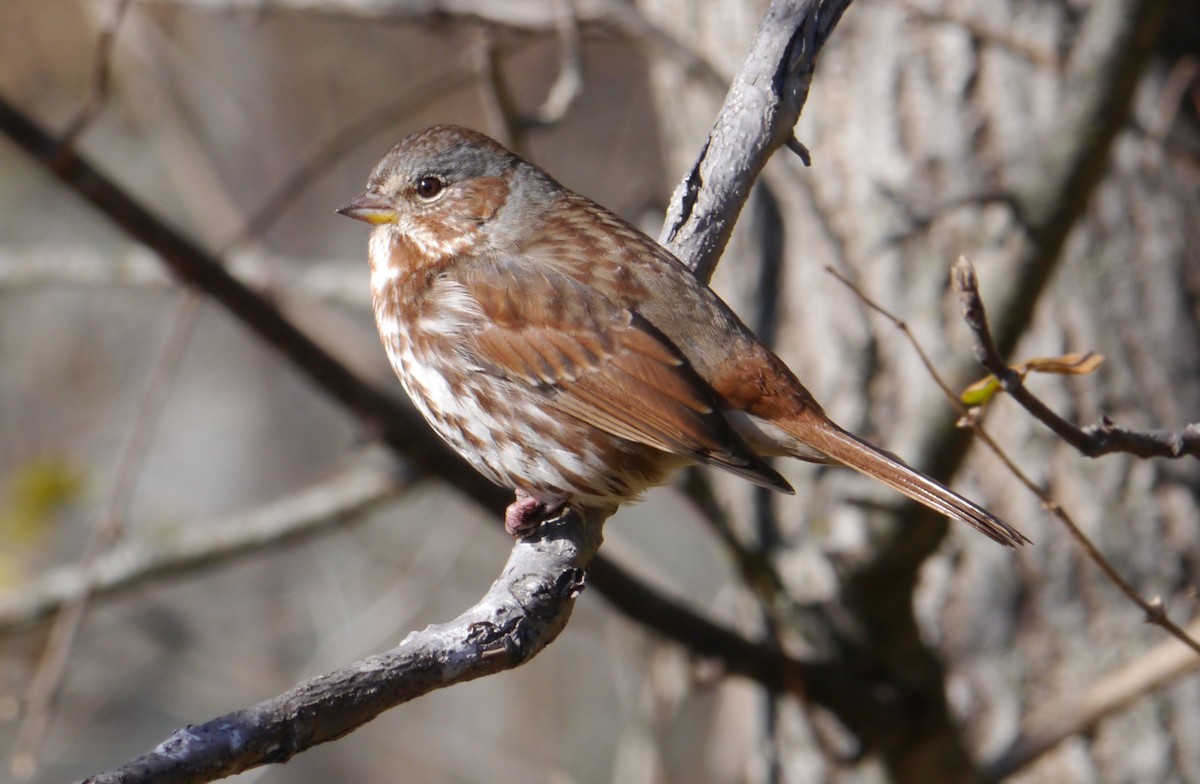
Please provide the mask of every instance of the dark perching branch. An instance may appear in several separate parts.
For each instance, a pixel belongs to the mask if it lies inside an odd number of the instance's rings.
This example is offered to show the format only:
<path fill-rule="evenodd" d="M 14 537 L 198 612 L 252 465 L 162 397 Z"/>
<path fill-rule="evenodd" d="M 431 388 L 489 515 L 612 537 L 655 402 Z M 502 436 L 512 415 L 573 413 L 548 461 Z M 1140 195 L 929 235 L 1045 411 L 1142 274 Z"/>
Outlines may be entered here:
<path fill-rule="evenodd" d="M 952 269 L 953 285 L 958 294 L 963 317 L 975 338 L 974 353 L 979 362 L 996 377 L 1004 391 L 1063 440 L 1089 458 L 1114 453 L 1129 453 L 1143 458 L 1156 457 L 1178 458 L 1185 456 L 1200 457 L 1200 423 L 1191 423 L 1180 431 L 1158 430 L 1131 430 L 1119 427 L 1105 417 L 1097 425 L 1081 428 L 1065 420 L 1027 389 L 1020 373 L 1007 364 L 992 335 L 979 289 L 974 267 L 965 257 L 960 257 Z"/>
<path fill-rule="evenodd" d="M 709 280 L 727 244 L 754 182 L 773 153 L 782 146 L 803 151 L 803 145 L 794 139 L 793 130 L 805 102 L 818 53 L 851 0 L 775 0 L 760 25 L 698 159 L 673 194 L 659 242 L 688 264 L 702 280 Z"/>
<path fill-rule="evenodd" d="M 340 738 L 389 709 L 437 689 L 520 666 L 556 638 L 566 624 L 585 573 L 601 541 L 602 516 L 591 519 L 548 522 L 514 547 L 504 571 L 479 603 L 452 621 L 413 633 L 392 650 L 304 682 L 274 698 L 201 724 L 180 729 L 150 752 L 119 767 L 84 780 L 88 784 L 180 784 L 209 781 L 266 764 L 284 762 L 307 748 Z"/>

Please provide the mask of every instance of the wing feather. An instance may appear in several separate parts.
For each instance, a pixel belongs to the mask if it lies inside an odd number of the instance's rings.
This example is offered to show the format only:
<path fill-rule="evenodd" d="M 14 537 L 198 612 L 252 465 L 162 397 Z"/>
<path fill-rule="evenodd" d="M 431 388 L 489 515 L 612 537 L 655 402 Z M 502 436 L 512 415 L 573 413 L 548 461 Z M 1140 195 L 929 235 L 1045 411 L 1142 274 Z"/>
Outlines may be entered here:
<path fill-rule="evenodd" d="M 483 326 L 468 338 L 469 349 L 481 368 L 542 392 L 549 405 L 611 435 L 732 471 L 765 486 L 790 492 L 789 484 L 740 437 L 717 408 L 715 393 L 664 335 L 639 314 L 605 299 L 600 293 L 567 276 L 545 269 L 526 269 L 523 265 L 479 264 L 449 273 L 479 302 Z"/>

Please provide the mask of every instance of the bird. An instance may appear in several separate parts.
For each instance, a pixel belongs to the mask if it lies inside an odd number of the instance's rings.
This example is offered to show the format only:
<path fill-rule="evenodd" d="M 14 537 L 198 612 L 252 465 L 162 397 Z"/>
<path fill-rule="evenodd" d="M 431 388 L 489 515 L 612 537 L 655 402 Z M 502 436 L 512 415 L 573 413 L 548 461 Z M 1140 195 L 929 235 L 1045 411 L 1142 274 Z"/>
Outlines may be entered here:
<path fill-rule="evenodd" d="M 947 517 L 964 522 L 1009 548 L 1028 542 L 1020 531 L 896 457 L 836 425 L 783 361 L 757 337 L 715 292 L 669 251 L 613 212 L 557 183 L 549 174 L 480 132 L 454 125 L 437 125 L 408 136 L 390 149 L 370 174 L 365 191 L 337 211 L 372 226 L 367 245 L 372 305 L 383 347 L 406 392 L 436 433 L 490 481 L 515 491 L 504 525 L 512 536 L 524 537 L 567 508 L 615 511 L 689 464 L 712 465 L 774 491 L 795 492 L 766 458 L 785 456 L 857 469 Z"/>

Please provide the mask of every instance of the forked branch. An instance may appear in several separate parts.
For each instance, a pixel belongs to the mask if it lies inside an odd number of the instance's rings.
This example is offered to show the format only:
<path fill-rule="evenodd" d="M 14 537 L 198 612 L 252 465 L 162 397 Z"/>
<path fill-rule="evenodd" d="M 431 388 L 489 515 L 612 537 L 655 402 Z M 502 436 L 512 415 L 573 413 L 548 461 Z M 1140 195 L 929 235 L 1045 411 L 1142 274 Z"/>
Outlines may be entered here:
<path fill-rule="evenodd" d="M 952 267 L 953 285 L 959 296 L 963 318 L 975 337 L 974 354 L 977 359 L 997 380 L 1004 391 L 1063 440 L 1089 458 L 1119 452 L 1129 453 L 1143 458 L 1154 457 L 1178 458 L 1184 456 L 1200 457 L 1200 423 L 1190 423 L 1180 431 L 1158 430 L 1132 430 L 1120 427 L 1104 416 L 1098 424 L 1081 428 L 1063 419 L 1025 386 L 1022 374 L 1008 365 L 995 343 L 978 288 L 978 282 L 973 265 L 963 256 Z"/>

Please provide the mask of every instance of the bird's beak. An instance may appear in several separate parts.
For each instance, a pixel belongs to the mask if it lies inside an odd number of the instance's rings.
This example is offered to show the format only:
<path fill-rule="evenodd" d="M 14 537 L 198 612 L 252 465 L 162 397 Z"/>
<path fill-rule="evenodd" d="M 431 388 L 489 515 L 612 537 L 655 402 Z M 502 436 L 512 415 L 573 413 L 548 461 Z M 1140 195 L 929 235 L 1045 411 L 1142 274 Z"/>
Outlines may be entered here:
<path fill-rule="evenodd" d="M 378 225 L 396 222 L 396 209 L 388 198 L 374 191 L 368 190 L 337 210 L 340 214 L 374 225 Z"/>

